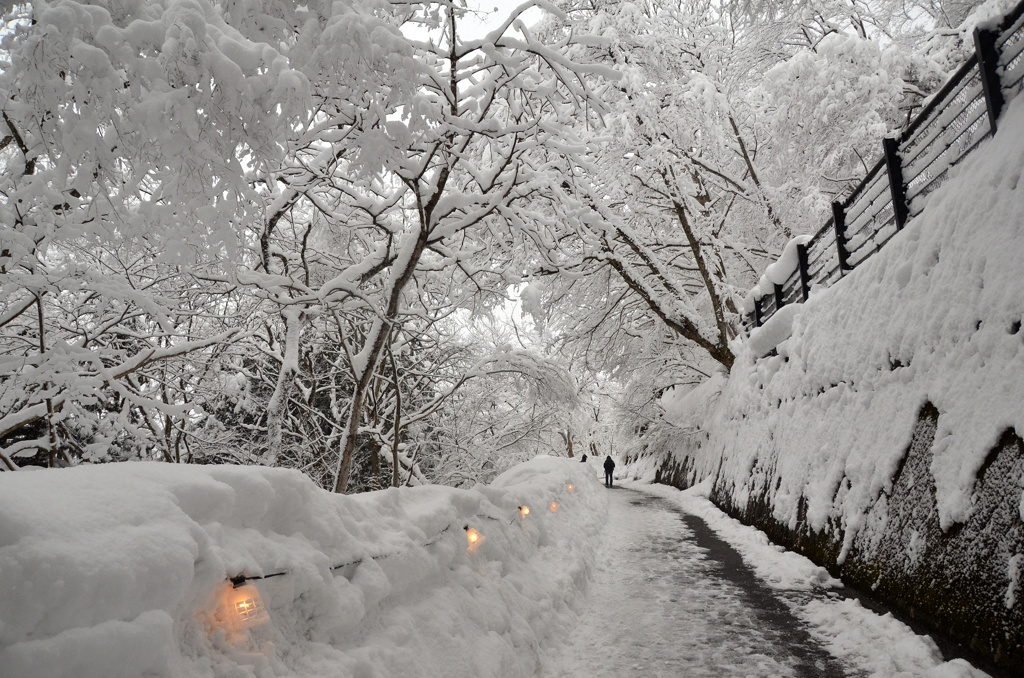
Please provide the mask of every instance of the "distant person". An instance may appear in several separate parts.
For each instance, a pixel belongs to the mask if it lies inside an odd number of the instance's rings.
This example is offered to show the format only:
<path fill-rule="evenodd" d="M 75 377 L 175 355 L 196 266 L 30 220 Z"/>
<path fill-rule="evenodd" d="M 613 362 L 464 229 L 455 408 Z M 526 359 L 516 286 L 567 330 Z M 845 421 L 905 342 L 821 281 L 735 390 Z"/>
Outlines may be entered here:
<path fill-rule="evenodd" d="M 606 487 L 613 487 L 613 472 L 616 465 L 610 454 L 604 462 L 605 477 Z"/>
<path fill-rule="evenodd" d="M 584 453 L 581 458 L 581 463 L 585 463 L 586 462 L 588 458 L 587 454 Z"/>

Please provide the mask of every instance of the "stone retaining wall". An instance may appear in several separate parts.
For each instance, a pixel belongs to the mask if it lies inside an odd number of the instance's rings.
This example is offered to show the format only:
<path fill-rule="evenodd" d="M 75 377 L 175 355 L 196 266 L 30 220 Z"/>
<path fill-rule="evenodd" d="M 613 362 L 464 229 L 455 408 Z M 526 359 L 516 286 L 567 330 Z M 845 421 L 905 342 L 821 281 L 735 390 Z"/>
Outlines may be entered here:
<path fill-rule="evenodd" d="M 773 541 L 806 556 L 858 590 L 917 622 L 932 632 L 967 649 L 966 654 L 987 660 L 1004 675 L 1024 675 L 1024 555 L 1024 526 L 1019 503 L 1024 489 L 1024 441 L 1008 430 L 988 456 L 975 484 L 972 517 L 944 532 L 940 529 L 935 497 L 935 487 L 929 467 L 939 411 L 929 403 L 921 409 L 910 442 L 898 466 L 889 491 L 882 491 L 864 517 L 866 528 L 860 531 L 843 559 L 844 530 L 832 520 L 818 532 L 807 526 L 805 497 L 800 498 L 795 526 L 777 519 L 771 498 L 783 480 L 776 473 L 773 456 L 762 451 L 750 476 L 756 480 L 744 489 L 745 500 L 736 501 L 735 485 L 716 474 L 710 499 L 732 516 L 765 532 Z M 679 451 L 662 465 L 657 480 L 684 490 L 702 480 L 698 471 L 702 450 Z M 849 484 L 846 478 L 837 487 L 837 495 Z"/>

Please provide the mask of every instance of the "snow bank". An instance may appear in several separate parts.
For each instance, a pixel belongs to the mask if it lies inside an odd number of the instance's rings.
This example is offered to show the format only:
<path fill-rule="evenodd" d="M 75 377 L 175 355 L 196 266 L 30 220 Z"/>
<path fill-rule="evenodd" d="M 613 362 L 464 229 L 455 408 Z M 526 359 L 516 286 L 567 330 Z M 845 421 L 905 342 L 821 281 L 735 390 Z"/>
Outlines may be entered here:
<path fill-rule="evenodd" d="M 501 475 L 490 485 L 467 490 L 439 487 L 405 488 L 345 497 L 322 491 L 298 472 L 281 469 L 136 463 L 0 475 L 0 671 L 5 677 L 349 675 L 373 677 L 425 675 L 532 675 L 543 639 L 569 617 L 569 607 L 586 582 L 597 532 L 606 517 L 605 498 L 589 466 L 558 459 L 538 458 Z M 253 576 L 270 617 L 270 623 L 243 631 L 229 627 L 221 603 L 230 587 L 228 577 Z M 481 539 L 470 548 L 465 526 L 479 531 Z M 520 514 L 522 504 L 532 509 L 527 517 Z"/>
<path fill-rule="evenodd" d="M 882 491 L 889 488 L 922 406 L 929 401 L 940 411 L 931 467 L 942 529 L 964 522 L 972 511 L 972 491 L 987 454 L 1007 428 L 1024 434 L 1024 276 L 1020 275 L 1024 252 L 1024 190 L 1020 181 L 1024 158 L 1024 100 L 1016 99 L 1004 115 L 997 138 L 988 141 L 955 172 L 956 176 L 930 196 L 926 209 L 881 251 L 836 285 L 817 294 L 785 325 L 791 336 L 777 345 L 778 357 L 758 359 L 762 346 L 747 346 L 737 360 L 718 407 L 698 477 L 713 475 L 721 462 L 720 481 L 733 485 L 736 505 L 743 506 L 765 477 L 774 476 L 779 484 L 768 491 L 776 519 L 795 528 L 804 501 L 809 527 L 818 532 L 830 522 L 844 531 L 847 548 L 863 526 L 863 517 Z M 762 467 L 771 456 L 774 468 Z"/>
<path fill-rule="evenodd" d="M 687 390 L 680 387 L 675 387 L 666 391 L 659 402 L 664 410 L 664 419 L 674 426 L 682 429 L 699 427 L 709 418 L 727 380 L 726 375 L 722 372 L 715 372 L 706 380 L 697 386 Z"/>
<path fill-rule="evenodd" d="M 1024 448 L 1019 441 L 1024 431 L 1024 218 L 1024 97 L 1010 103 L 994 139 L 986 140 L 929 198 L 923 209 L 883 250 L 831 287 L 819 291 L 777 327 L 764 327 L 758 339 L 741 343 L 729 380 L 699 433 L 690 432 L 661 470 L 661 477 L 682 487 L 708 481 L 713 502 L 826 566 L 854 584 L 1004 667 L 1019 667 L 1024 659 L 1024 610 L 1018 590 L 1024 543 Z M 775 355 L 760 357 L 774 343 Z"/>
<path fill-rule="evenodd" d="M 745 343 L 744 350 L 756 359 L 766 355 L 791 336 L 796 317 L 802 312 L 804 305 L 794 303 L 783 307 L 774 314 L 760 327 L 754 329 Z"/>

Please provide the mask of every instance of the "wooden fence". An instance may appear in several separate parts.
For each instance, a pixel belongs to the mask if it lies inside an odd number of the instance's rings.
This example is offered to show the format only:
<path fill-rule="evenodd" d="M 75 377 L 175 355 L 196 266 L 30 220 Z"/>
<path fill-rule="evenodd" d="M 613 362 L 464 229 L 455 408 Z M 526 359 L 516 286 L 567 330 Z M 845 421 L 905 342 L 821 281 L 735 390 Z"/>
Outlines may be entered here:
<path fill-rule="evenodd" d="M 846 200 L 832 204 L 832 216 L 806 244 L 798 246 L 798 267 L 783 284 L 775 284 L 774 293 L 755 298 L 752 311 L 741 319 L 747 331 L 760 326 L 786 304 L 806 301 L 812 285 L 831 285 L 878 251 L 913 217 L 923 211 L 928 195 L 946 180 L 949 170 L 975 150 L 984 138 L 993 135 L 1004 105 L 1021 90 L 1024 79 L 1024 0 L 1000 20 L 996 28 L 979 28 L 974 31 L 975 53 L 964 63 L 899 137 L 883 139 L 883 155 Z"/>

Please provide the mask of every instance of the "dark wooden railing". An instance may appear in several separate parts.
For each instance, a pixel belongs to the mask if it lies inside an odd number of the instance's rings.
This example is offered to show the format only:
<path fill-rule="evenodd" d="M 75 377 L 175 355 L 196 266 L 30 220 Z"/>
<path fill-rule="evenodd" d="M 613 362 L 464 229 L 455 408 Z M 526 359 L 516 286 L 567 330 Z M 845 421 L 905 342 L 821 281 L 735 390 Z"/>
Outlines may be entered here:
<path fill-rule="evenodd" d="M 741 319 L 747 331 L 761 325 L 786 304 L 806 301 L 812 285 L 830 286 L 878 251 L 911 219 L 924 209 L 929 195 L 946 180 L 949 170 L 974 151 L 985 138 L 994 134 L 1002 109 L 1024 87 L 1024 0 L 992 28 L 977 28 L 974 34 L 975 52 L 936 94 L 899 137 L 883 140 L 883 155 L 847 199 L 832 204 L 832 217 L 803 245 L 798 246 L 799 265 L 782 285 L 775 284 L 774 293 L 754 298 L 753 309 Z"/>

